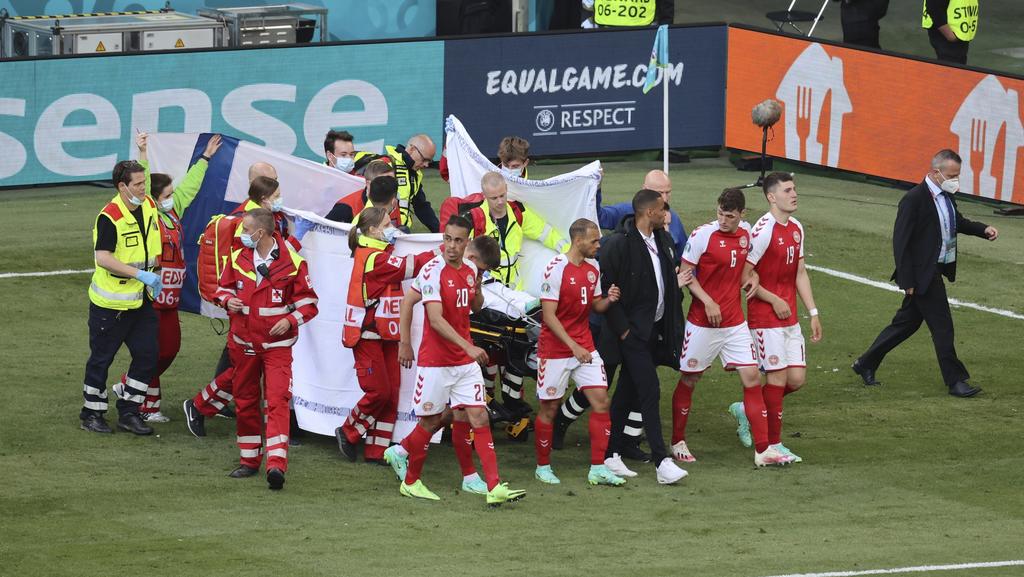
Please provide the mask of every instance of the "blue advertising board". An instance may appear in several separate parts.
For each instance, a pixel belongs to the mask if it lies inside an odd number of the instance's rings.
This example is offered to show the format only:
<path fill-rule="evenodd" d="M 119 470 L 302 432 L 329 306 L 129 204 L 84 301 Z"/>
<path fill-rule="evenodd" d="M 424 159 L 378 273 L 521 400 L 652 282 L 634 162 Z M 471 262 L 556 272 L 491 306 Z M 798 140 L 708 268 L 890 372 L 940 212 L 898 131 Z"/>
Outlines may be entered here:
<path fill-rule="evenodd" d="M 605 30 L 580 33 L 447 40 L 445 46 L 445 114 L 456 114 L 486 153 L 491 154 L 502 137 L 514 134 L 531 140 L 531 155 L 550 155 L 659 148 L 662 141 L 663 97 L 661 83 L 645 96 L 642 90 L 655 34 L 653 29 L 620 31 Z M 723 143 L 727 30 L 725 26 L 671 27 L 669 38 L 670 145 L 674 147 L 718 146 Z"/>
<path fill-rule="evenodd" d="M 0 94 L 0 186 L 107 179 L 115 162 L 131 155 L 135 130 L 151 132 L 223 132 L 293 155 L 314 159 L 323 158 L 323 137 L 330 128 L 350 130 L 361 150 L 381 151 L 385 144 L 403 143 L 411 134 L 428 133 L 440 143 L 442 114 L 443 44 L 438 41 L 117 56 L 0 62 L 3 80 Z M 409 53 L 417 54 L 415 74 L 399 73 L 382 62 L 406 62 Z"/>

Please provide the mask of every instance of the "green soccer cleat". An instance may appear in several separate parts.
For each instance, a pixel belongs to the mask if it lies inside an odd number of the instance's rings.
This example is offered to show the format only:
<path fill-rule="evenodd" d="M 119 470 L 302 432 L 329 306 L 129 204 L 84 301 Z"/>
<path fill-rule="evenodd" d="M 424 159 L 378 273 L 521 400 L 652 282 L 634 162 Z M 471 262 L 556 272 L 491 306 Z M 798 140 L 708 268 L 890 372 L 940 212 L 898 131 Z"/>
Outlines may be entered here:
<path fill-rule="evenodd" d="M 408 459 L 408 455 L 403 455 L 399 454 L 398 449 L 399 445 L 394 445 L 387 448 L 384 453 L 384 459 L 387 464 L 391 466 L 399 481 L 404 483 L 407 467 Z"/>
<path fill-rule="evenodd" d="M 560 481 L 553 471 L 550 465 L 537 465 L 535 472 L 535 478 L 543 483 L 555 485 L 560 483 Z"/>
<path fill-rule="evenodd" d="M 625 479 L 614 474 L 604 465 L 592 465 L 588 474 L 588 483 L 591 485 L 603 485 L 620 486 L 626 483 Z"/>
<path fill-rule="evenodd" d="M 404 481 L 400 486 L 400 494 L 404 496 L 427 500 L 439 501 L 441 498 L 431 491 L 423 484 L 421 480 L 418 480 L 411 485 L 407 484 Z"/>
<path fill-rule="evenodd" d="M 507 483 L 500 483 L 487 492 L 486 499 L 487 504 L 492 507 L 496 507 L 508 502 L 514 502 L 524 498 L 526 494 L 526 490 L 513 490 L 509 488 Z"/>
<path fill-rule="evenodd" d="M 469 493 L 481 495 L 487 495 L 488 492 L 486 484 L 477 473 L 463 478 L 462 490 Z"/>
<path fill-rule="evenodd" d="M 737 434 L 742 445 L 748 448 L 752 447 L 753 443 L 750 431 L 750 424 L 745 414 L 744 407 L 742 402 L 734 402 L 729 407 L 729 413 L 734 417 L 737 422 Z"/>
<path fill-rule="evenodd" d="M 791 462 L 796 463 L 802 462 L 802 458 L 797 455 L 790 450 L 781 443 L 774 444 L 774 448 L 784 455 L 792 458 Z"/>

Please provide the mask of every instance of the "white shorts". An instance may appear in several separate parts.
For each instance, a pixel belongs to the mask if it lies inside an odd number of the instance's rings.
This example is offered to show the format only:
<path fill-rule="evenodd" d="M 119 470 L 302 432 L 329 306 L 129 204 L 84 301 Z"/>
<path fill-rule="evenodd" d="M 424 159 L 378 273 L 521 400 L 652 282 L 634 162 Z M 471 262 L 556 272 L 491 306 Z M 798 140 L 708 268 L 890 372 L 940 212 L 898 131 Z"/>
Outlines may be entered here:
<path fill-rule="evenodd" d="M 603 361 L 597 351 L 591 351 L 592 361 L 588 364 L 582 364 L 574 357 L 547 359 L 540 359 L 537 374 L 537 395 L 540 400 L 560 400 L 566 392 L 570 377 L 580 391 L 590 388 L 608 388 L 607 378 Z"/>
<path fill-rule="evenodd" d="M 757 367 L 757 360 L 753 342 L 746 322 L 736 326 L 724 328 L 713 328 L 697 326 L 686 321 L 684 339 L 680 359 L 680 371 L 686 373 L 701 373 L 710 366 L 715 357 L 719 357 L 725 370 L 731 370 L 745 366 Z"/>
<path fill-rule="evenodd" d="M 750 332 L 755 344 L 760 369 L 765 372 L 773 372 L 782 370 L 792 367 L 805 367 L 805 341 L 799 324 L 795 324 L 788 327 L 757 329 L 751 329 Z"/>
<path fill-rule="evenodd" d="M 440 414 L 448 405 L 453 409 L 471 406 L 485 407 L 483 377 L 479 364 L 474 362 L 454 367 L 418 367 L 413 398 L 414 413 L 418 416 L 426 416 Z"/>

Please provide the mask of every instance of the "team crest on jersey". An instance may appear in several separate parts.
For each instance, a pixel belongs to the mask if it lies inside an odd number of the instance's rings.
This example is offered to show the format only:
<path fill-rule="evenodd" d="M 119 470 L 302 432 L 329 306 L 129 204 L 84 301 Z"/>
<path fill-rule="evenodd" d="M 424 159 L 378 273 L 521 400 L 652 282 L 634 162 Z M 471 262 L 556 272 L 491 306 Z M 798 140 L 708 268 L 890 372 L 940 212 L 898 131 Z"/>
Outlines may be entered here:
<path fill-rule="evenodd" d="M 428 401 L 422 405 L 423 411 L 428 412 L 432 410 L 434 405 L 433 404 L 433 403 Z"/>
<path fill-rule="evenodd" d="M 739 240 L 740 247 L 742 248 L 746 248 L 748 244 L 748 241 L 746 236 L 741 236 Z"/>
<path fill-rule="evenodd" d="M 801 235 L 799 231 L 795 230 L 793 232 L 793 236 L 794 242 L 799 243 L 801 242 Z"/>
<path fill-rule="evenodd" d="M 467 274 L 466 278 L 466 282 L 469 287 L 473 287 L 475 283 L 475 279 L 473 275 L 471 274 Z"/>
<path fill-rule="evenodd" d="M 779 357 L 776 355 L 770 355 L 768 359 L 769 365 L 777 365 L 779 361 Z"/>
<path fill-rule="evenodd" d="M 271 288 L 271 301 L 274 303 L 283 303 L 283 289 L 275 289 Z"/>
<path fill-rule="evenodd" d="M 594 272 L 592 271 L 588 271 L 587 275 L 588 281 L 592 284 L 596 282 L 596 276 Z"/>
<path fill-rule="evenodd" d="M 550 396 L 552 396 L 556 394 L 557 390 L 557 388 L 553 386 L 550 386 L 546 388 L 546 393 Z"/>
<path fill-rule="evenodd" d="M 698 363 L 698 360 L 694 358 L 690 358 L 687 362 L 687 366 L 692 369 L 697 367 Z"/>

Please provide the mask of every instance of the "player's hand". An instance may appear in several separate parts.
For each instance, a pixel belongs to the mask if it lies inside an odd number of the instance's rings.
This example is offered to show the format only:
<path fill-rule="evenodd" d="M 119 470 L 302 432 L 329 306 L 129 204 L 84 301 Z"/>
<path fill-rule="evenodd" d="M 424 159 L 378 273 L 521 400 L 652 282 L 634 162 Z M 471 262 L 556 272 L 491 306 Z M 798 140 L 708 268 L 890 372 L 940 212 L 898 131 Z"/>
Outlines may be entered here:
<path fill-rule="evenodd" d="M 778 319 L 783 320 L 787 319 L 793 314 L 788 304 L 783 299 L 779 298 L 772 302 L 773 309 Z"/>
<path fill-rule="evenodd" d="M 222 140 L 221 135 L 215 134 L 208 141 L 203 154 L 208 158 L 212 158 L 217 151 L 221 145 Z"/>
<path fill-rule="evenodd" d="M 576 360 L 582 364 L 590 364 L 592 361 L 592 354 L 588 351 L 579 345 L 575 345 L 572 350 L 574 356 Z"/>
<path fill-rule="evenodd" d="M 136 145 L 140 152 L 146 152 L 148 143 L 148 133 L 144 132 L 138 132 L 135 139 Z"/>
<path fill-rule="evenodd" d="M 270 329 L 269 334 L 272 336 L 279 336 L 287 332 L 291 328 L 291 323 L 289 317 L 286 317 L 281 319 Z"/>
<path fill-rule="evenodd" d="M 621 296 L 621 291 L 617 285 L 612 284 L 609 289 L 606 297 L 611 303 L 618 302 Z"/>
<path fill-rule="evenodd" d="M 997 239 L 999 234 L 998 230 L 995 227 L 989 226 L 983 231 L 989 241 L 993 241 Z"/>
<path fill-rule="evenodd" d="M 489 362 L 488 354 L 482 348 L 472 345 L 464 350 L 472 359 L 483 366 L 487 366 Z"/>
<path fill-rule="evenodd" d="M 229 312 L 237 313 L 241 311 L 244 305 L 243 301 L 239 298 L 235 297 L 232 297 L 227 300 L 226 306 Z"/>
<path fill-rule="evenodd" d="M 751 272 L 751 274 L 741 288 L 746 292 L 746 298 L 748 301 L 754 297 L 759 287 L 759 275 L 755 272 Z"/>
<path fill-rule="evenodd" d="M 822 329 L 820 321 L 818 316 L 811 316 L 811 327 L 812 331 L 811 338 L 812 342 L 817 342 L 821 341 L 822 337 Z"/>
<path fill-rule="evenodd" d="M 411 369 L 415 358 L 413 350 L 410 344 L 406 342 L 399 342 L 398 359 L 401 366 L 407 369 Z"/>
<path fill-rule="evenodd" d="M 705 310 L 708 320 L 712 327 L 716 328 L 720 325 L 722 318 L 720 307 L 714 301 L 709 303 L 705 303 Z"/>
<path fill-rule="evenodd" d="M 688 268 L 677 272 L 677 284 L 679 288 L 681 288 L 691 283 L 693 279 L 693 268 Z"/>
<path fill-rule="evenodd" d="M 914 289 L 912 286 L 911 288 L 905 289 L 905 294 L 908 296 L 913 296 L 914 294 Z"/>

